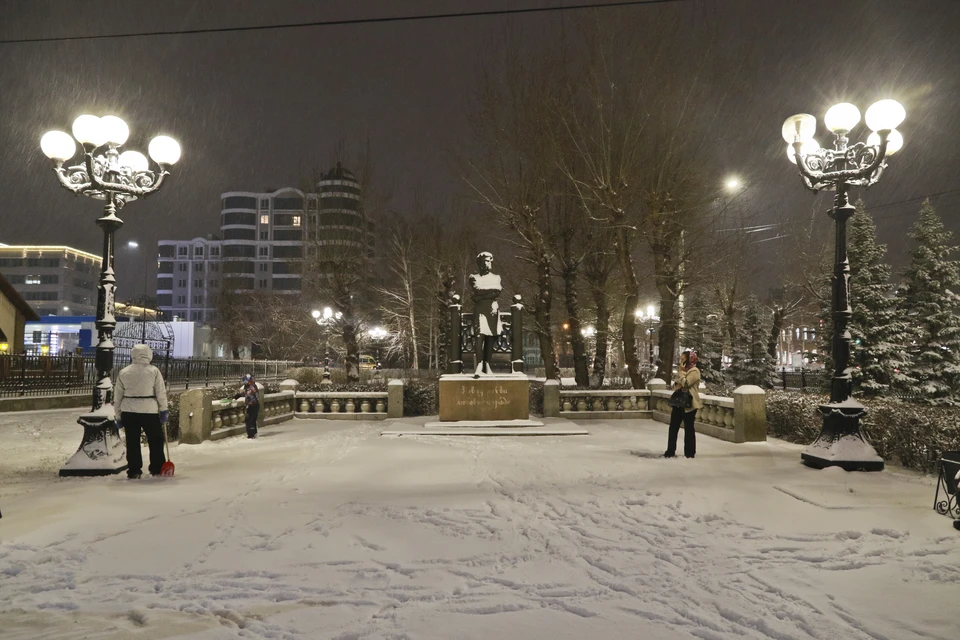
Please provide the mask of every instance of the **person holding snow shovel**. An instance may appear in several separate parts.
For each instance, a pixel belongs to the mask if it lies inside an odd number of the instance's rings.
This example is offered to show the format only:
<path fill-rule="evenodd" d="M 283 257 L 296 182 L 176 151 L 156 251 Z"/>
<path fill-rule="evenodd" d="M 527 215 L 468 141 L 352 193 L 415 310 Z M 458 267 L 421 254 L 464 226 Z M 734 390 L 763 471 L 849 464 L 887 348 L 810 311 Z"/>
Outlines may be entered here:
<path fill-rule="evenodd" d="M 127 475 L 129 479 L 141 478 L 143 462 L 140 444 L 141 430 L 146 433 L 149 449 L 149 473 L 154 476 L 160 475 L 165 463 L 163 426 L 168 419 L 168 405 L 164 380 L 159 369 L 150 364 L 153 356 L 152 350 L 145 344 L 136 344 L 131 351 L 132 363 L 121 371 L 116 381 L 113 398 L 118 427 L 123 427 L 126 433 Z"/>

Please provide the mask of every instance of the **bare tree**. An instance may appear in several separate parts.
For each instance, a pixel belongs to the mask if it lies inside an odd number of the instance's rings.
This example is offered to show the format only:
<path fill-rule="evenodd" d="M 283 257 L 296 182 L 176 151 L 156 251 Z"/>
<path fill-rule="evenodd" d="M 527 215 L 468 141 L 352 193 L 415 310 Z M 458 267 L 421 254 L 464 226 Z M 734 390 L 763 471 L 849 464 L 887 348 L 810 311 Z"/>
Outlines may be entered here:
<path fill-rule="evenodd" d="M 717 187 L 706 166 L 716 140 L 716 117 L 722 99 L 711 82 L 722 65 L 730 64 L 712 45 L 711 27 L 685 22 L 674 11 L 658 11 L 642 35 L 626 30 L 622 21 L 597 18 L 583 30 L 583 62 L 569 89 L 571 96 L 558 111 L 576 162 L 564 167 L 588 211 L 613 230 L 617 259 L 625 287 L 621 337 L 628 371 L 634 386 L 642 386 L 635 340 L 635 315 L 640 285 L 633 254 L 637 240 L 645 243 L 651 254 L 654 285 L 660 297 L 660 329 L 658 336 L 662 362 L 656 375 L 669 378 L 681 321 L 679 305 L 685 286 L 722 257 L 715 232 L 720 211 L 716 211 Z"/>
<path fill-rule="evenodd" d="M 417 285 L 422 267 L 419 258 L 422 252 L 412 224 L 395 215 L 390 223 L 382 253 L 381 264 L 381 282 L 373 287 L 379 298 L 379 311 L 383 321 L 390 329 L 392 337 L 389 351 L 402 353 L 414 369 L 419 369 L 421 346 L 418 339 L 418 329 L 422 322 L 418 312 L 422 309 L 422 300 Z"/>
<path fill-rule="evenodd" d="M 551 156 L 551 135 L 548 130 L 554 121 L 550 105 L 552 92 L 556 93 L 557 65 L 526 52 L 518 43 L 521 39 L 508 37 L 494 50 L 499 53 L 488 57 L 479 70 L 479 83 L 470 120 L 472 126 L 475 149 L 472 157 L 463 160 L 462 177 L 479 203 L 489 209 L 501 226 L 511 232 L 510 239 L 521 251 L 522 259 L 532 267 L 536 293 L 534 297 L 534 324 L 545 365 L 547 379 L 559 376 L 552 332 L 551 312 L 553 299 L 552 265 L 554 257 L 546 229 L 549 183 L 557 167 Z"/>

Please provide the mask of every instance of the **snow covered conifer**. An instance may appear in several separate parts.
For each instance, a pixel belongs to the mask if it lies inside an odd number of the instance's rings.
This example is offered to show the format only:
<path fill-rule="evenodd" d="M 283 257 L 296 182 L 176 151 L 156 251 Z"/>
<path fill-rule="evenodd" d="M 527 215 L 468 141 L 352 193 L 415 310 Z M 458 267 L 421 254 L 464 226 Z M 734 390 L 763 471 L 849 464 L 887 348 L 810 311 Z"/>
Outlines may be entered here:
<path fill-rule="evenodd" d="M 933 404 L 960 404 L 960 302 L 960 262 L 952 258 L 959 248 L 951 243 L 952 233 L 945 229 L 942 220 L 928 200 L 923 203 L 918 219 L 909 234 L 915 246 L 909 251 L 910 263 L 903 272 L 903 280 L 899 295 L 899 306 L 909 326 L 908 330 L 915 344 L 909 347 L 910 362 L 909 375 L 914 381 L 911 387 L 918 396 Z"/>
<path fill-rule="evenodd" d="M 767 342 L 770 330 L 770 320 L 766 311 L 755 298 L 751 298 L 747 305 L 741 329 L 738 333 L 739 339 L 734 346 L 731 374 L 737 385 L 750 384 L 770 389 L 775 383 L 775 359 L 768 354 Z"/>
<path fill-rule="evenodd" d="M 864 203 L 860 200 L 850 221 L 848 255 L 851 270 L 850 301 L 853 315 L 849 327 L 853 341 L 851 357 L 854 382 L 864 392 L 875 396 L 895 387 L 905 387 L 909 381 L 906 372 L 909 365 L 906 351 L 907 339 L 907 324 L 896 310 L 890 282 L 891 267 L 883 261 L 886 253 L 886 246 L 876 242 L 876 226 L 866 211 Z"/>
<path fill-rule="evenodd" d="M 721 329 L 717 314 L 711 314 L 702 295 L 692 297 L 691 304 L 687 306 L 685 323 L 681 342 L 684 348 L 692 348 L 697 350 L 702 379 L 706 383 L 723 384 L 723 374 L 721 370 L 722 352 L 722 344 Z"/>

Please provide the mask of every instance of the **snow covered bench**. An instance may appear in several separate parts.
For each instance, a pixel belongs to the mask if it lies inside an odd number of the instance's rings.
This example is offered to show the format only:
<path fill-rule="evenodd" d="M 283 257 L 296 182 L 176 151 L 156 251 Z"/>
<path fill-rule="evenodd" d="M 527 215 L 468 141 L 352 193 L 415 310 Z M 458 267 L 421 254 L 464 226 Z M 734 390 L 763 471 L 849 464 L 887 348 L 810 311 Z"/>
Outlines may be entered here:
<path fill-rule="evenodd" d="M 934 509 L 939 513 L 960 520 L 960 491 L 957 490 L 960 483 L 960 451 L 948 451 L 943 453 L 940 462 L 940 466 L 934 505 Z M 945 493 L 941 499 L 941 489 Z"/>

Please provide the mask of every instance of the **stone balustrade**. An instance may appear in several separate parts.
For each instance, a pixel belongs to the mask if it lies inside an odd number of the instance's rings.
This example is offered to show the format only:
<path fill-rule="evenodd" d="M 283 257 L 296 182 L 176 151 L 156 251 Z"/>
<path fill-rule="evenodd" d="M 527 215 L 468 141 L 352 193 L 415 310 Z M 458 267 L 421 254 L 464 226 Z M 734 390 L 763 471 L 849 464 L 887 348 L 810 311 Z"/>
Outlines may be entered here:
<path fill-rule="evenodd" d="M 298 392 L 297 397 L 297 407 L 296 418 L 355 419 L 365 420 L 374 419 L 383 419 L 388 417 L 389 392 Z"/>
<path fill-rule="evenodd" d="M 403 417 L 403 381 L 390 379 L 386 392 L 299 392 L 296 381 L 288 380 L 281 383 L 281 392 L 272 394 L 262 394 L 260 412 L 258 416 L 258 428 L 296 418 L 374 420 Z M 242 399 L 212 400 L 209 393 L 201 390 L 183 392 L 180 401 L 180 417 L 181 443 L 195 444 L 245 433 L 245 405 Z"/>
<path fill-rule="evenodd" d="M 633 389 L 613 390 L 559 390 L 559 397 L 560 405 L 559 416 L 580 420 L 585 419 L 612 419 L 651 418 L 651 412 L 649 408 L 650 391 Z"/>
<path fill-rule="evenodd" d="M 211 402 L 211 427 L 209 439 L 213 440 L 245 433 L 245 407 L 243 399 Z M 262 394 L 260 411 L 258 415 L 258 428 L 291 419 L 294 415 L 295 395 L 294 391 L 282 391 L 274 394 Z"/>
<path fill-rule="evenodd" d="M 544 384 L 544 417 L 563 417 L 576 420 L 595 419 L 608 420 L 612 419 L 647 418 L 669 423 L 672 407 L 667 403 L 673 392 L 663 380 L 652 378 L 644 389 L 561 390 L 558 381 L 550 380 Z M 714 396 L 705 394 L 699 395 L 705 407 L 698 411 L 695 428 L 700 433 L 735 443 L 765 441 L 767 424 L 764 391 L 757 386 L 745 385 L 734 390 L 733 397 Z"/>
<path fill-rule="evenodd" d="M 735 443 L 766 441 L 767 424 L 765 402 L 765 392 L 759 387 L 751 385 L 744 385 L 734 390 L 733 397 L 715 396 L 701 393 L 700 398 L 704 405 L 702 409 L 698 410 L 695 422 L 695 430 L 700 433 Z M 668 402 L 673 390 L 654 388 L 651 392 L 652 416 L 654 420 L 669 423 L 672 409 Z"/>

